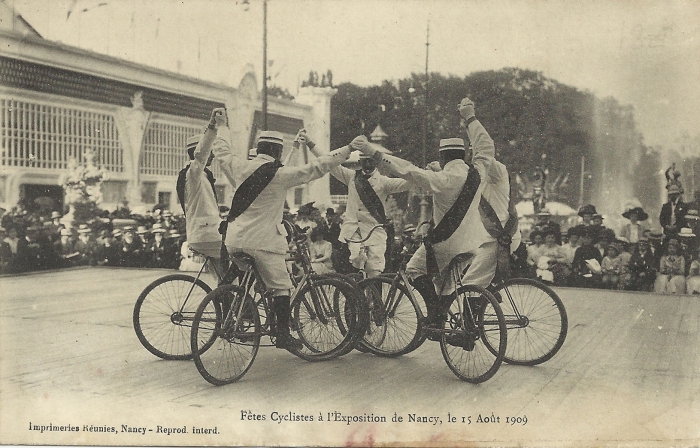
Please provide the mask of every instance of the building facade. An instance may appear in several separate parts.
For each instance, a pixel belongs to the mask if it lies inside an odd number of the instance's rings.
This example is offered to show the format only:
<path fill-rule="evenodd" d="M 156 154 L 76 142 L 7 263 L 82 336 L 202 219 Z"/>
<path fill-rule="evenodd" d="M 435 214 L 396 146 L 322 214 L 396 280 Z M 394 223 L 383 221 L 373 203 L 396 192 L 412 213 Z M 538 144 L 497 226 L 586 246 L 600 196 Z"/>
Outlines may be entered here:
<path fill-rule="evenodd" d="M 31 202 L 41 197 L 51 198 L 57 211 L 63 206 L 63 192 L 58 179 L 72 163 L 85 164 L 88 152 L 93 152 L 98 163 L 110 176 L 102 185 L 102 208 L 111 210 L 126 202 L 132 210 L 150 208 L 160 203 L 176 213 L 181 211 L 175 193 L 176 176 L 188 160 L 184 147 L 187 137 L 202 132 L 214 106 L 228 109 L 233 149 L 244 155 L 254 145 L 262 127 L 261 99 L 254 74 L 249 70 L 245 71 L 237 88 L 212 83 L 45 40 L 28 26 L 24 31 L 0 29 L 0 200 L 5 208 L 14 206 L 20 199 Z M 302 89 L 296 102 L 269 97 L 268 114 L 268 129 L 283 132 L 285 140 L 284 160 L 293 165 L 308 161 L 309 155 L 300 151 L 292 153 L 293 136 L 305 125 L 312 138 L 322 147 L 328 148 L 330 137 L 330 101 L 336 89 L 308 87 Z M 330 205 L 329 180 L 327 176 L 308 185 L 289 192 L 288 203 L 292 209 L 310 201 Z M 234 190 L 219 173 L 215 162 L 216 189 L 222 205 L 229 205 Z"/>

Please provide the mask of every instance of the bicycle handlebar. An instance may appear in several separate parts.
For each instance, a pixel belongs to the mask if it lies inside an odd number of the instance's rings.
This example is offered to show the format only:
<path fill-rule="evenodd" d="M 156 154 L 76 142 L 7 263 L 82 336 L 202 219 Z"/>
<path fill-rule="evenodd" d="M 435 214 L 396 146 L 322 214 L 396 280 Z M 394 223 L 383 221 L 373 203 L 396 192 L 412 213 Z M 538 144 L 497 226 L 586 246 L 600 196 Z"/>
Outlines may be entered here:
<path fill-rule="evenodd" d="M 360 240 L 353 240 L 346 238 L 344 240 L 348 243 L 362 243 L 368 240 L 371 236 L 374 231 L 379 228 L 386 228 L 390 225 L 388 224 L 378 224 L 373 227 L 370 231 L 366 237 Z"/>

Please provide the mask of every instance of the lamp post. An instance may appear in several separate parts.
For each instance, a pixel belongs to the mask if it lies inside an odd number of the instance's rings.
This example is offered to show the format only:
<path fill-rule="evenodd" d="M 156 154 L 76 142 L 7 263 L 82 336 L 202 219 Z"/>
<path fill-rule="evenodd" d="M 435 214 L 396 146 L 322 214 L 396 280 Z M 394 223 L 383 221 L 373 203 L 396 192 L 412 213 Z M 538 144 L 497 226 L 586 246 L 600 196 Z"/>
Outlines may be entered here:
<path fill-rule="evenodd" d="M 267 67 L 268 63 L 267 58 L 267 0 L 263 0 L 263 59 L 262 76 L 263 80 L 262 97 L 262 103 L 263 125 L 262 130 L 264 131 L 268 130 L 268 87 L 267 83 L 268 79 L 267 72 Z M 242 3 L 246 12 L 249 7 L 249 0 L 243 0 Z"/>

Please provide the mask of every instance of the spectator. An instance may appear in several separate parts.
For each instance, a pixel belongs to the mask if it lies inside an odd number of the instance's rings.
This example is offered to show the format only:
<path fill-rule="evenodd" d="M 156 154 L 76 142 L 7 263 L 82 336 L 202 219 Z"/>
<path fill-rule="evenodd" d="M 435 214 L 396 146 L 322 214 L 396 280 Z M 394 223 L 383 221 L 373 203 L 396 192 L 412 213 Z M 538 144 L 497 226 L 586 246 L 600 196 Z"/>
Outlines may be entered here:
<path fill-rule="evenodd" d="M 556 236 L 557 232 L 555 228 L 549 227 L 543 233 L 544 239 L 544 243 L 539 251 L 539 257 L 537 260 L 537 277 L 544 281 L 552 283 L 561 284 L 565 283 L 571 272 L 566 262 L 566 255 L 562 247 L 557 243 Z"/>
<path fill-rule="evenodd" d="M 593 243 L 593 239 L 595 231 L 587 226 L 581 230 L 581 245 L 576 251 L 572 265 L 573 273 L 571 279 L 572 286 L 584 287 L 589 288 L 599 287 L 601 282 L 602 272 L 601 268 L 602 256 L 600 252 Z"/>
<path fill-rule="evenodd" d="M 140 244 L 139 249 L 139 255 L 137 258 L 137 267 L 144 267 L 148 266 L 149 259 L 148 256 L 147 251 L 149 244 L 149 232 L 146 226 L 138 226 L 135 239 Z"/>
<path fill-rule="evenodd" d="M 552 216 L 548 209 L 545 207 L 536 215 L 538 220 L 537 224 L 535 225 L 535 229 L 544 234 L 546 232 L 550 230 L 553 231 L 557 245 L 561 245 L 561 229 L 559 224 L 551 219 Z"/>
<path fill-rule="evenodd" d="M 622 213 L 622 217 L 629 219 L 630 222 L 624 225 L 620 230 L 619 236 L 627 239 L 632 244 L 636 244 L 643 235 L 646 226 L 642 222 L 648 220 L 648 214 L 644 211 L 642 207 L 634 207 Z"/>
<path fill-rule="evenodd" d="M 598 214 L 597 213 L 595 206 L 591 204 L 587 204 L 579 208 L 578 212 L 578 216 L 582 217 L 582 226 L 591 226 L 593 216 Z"/>
<path fill-rule="evenodd" d="M 623 267 L 622 271 L 620 275 L 620 287 L 617 289 L 629 289 L 629 285 L 631 281 L 631 273 L 629 268 L 632 255 L 631 246 L 627 239 L 620 237 L 617 241 L 621 249 L 620 256 Z"/>
<path fill-rule="evenodd" d="M 25 262 L 27 255 L 27 242 L 25 238 L 20 238 L 16 227 L 14 226 L 7 229 L 7 236 L 3 239 L 1 248 L 0 249 L 0 257 L 5 265 L 5 272 L 12 273 L 16 273 L 24 271 L 26 269 Z"/>
<path fill-rule="evenodd" d="M 653 289 L 656 276 L 656 262 L 649 243 L 648 239 L 642 237 L 639 241 L 629 262 L 630 280 L 629 289 L 637 291 L 652 291 Z"/>
<path fill-rule="evenodd" d="M 666 238 L 670 238 L 676 236 L 680 228 L 685 227 L 685 216 L 688 207 L 682 200 L 683 188 L 681 182 L 679 181 L 680 173 L 675 170 L 675 164 L 666 171 L 667 184 L 666 186 L 668 198 L 668 202 L 664 203 L 661 210 L 659 221 L 663 229 Z"/>
<path fill-rule="evenodd" d="M 536 268 L 542 247 L 543 239 L 542 233 L 538 230 L 534 230 L 530 232 L 529 238 L 531 243 L 527 248 L 527 263 L 531 271 L 534 271 Z"/>
<path fill-rule="evenodd" d="M 323 233 L 319 228 L 315 228 L 311 232 L 310 236 L 311 242 L 309 245 L 309 250 L 312 266 L 315 272 L 319 274 L 324 274 L 333 271 L 332 256 L 332 247 L 331 243 L 323 239 Z"/>
<path fill-rule="evenodd" d="M 687 227 L 691 229 L 692 233 L 696 235 L 700 235 L 700 213 L 698 209 L 694 208 L 689 208 L 685 215 L 685 223 Z"/>
<path fill-rule="evenodd" d="M 620 243 L 614 242 L 608 245 L 607 253 L 603 258 L 601 265 L 602 275 L 602 286 L 607 289 L 620 289 L 621 283 L 621 276 L 624 272 L 625 267 L 623 263 L 623 259 L 620 255 L 621 251 Z"/>
<path fill-rule="evenodd" d="M 662 294 L 684 294 L 686 289 L 685 278 L 685 259 L 680 253 L 680 244 L 677 238 L 673 238 L 668 241 L 666 252 L 661 258 L 660 263 L 659 273 L 656 278 L 655 287 L 655 292 Z"/>
<path fill-rule="evenodd" d="M 120 250 L 120 265 L 124 267 L 138 267 L 140 262 L 142 251 L 142 243 L 135 238 L 134 230 L 132 226 L 128 226 L 123 229 L 123 235 Z"/>
<path fill-rule="evenodd" d="M 64 228 L 60 230 L 60 240 L 54 243 L 55 251 L 59 256 L 60 260 L 60 267 L 73 267 L 76 263 L 76 259 L 80 254 L 73 249 L 74 244 L 72 230 Z"/>
<path fill-rule="evenodd" d="M 691 263 L 688 271 L 688 275 L 686 280 L 687 292 L 689 294 L 700 294 L 700 249 L 695 254 L 694 258 Z"/>
<path fill-rule="evenodd" d="M 89 265 L 93 266 L 97 264 L 97 255 L 98 249 L 97 244 L 92 237 L 92 231 L 89 226 L 85 224 L 81 224 L 78 229 L 79 239 L 75 243 L 73 247 L 74 251 L 79 253 L 79 255 L 76 259 L 76 265 L 84 266 Z"/>
<path fill-rule="evenodd" d="M 571 227 L 567 232 L 568 242 L 562 246 L 562 248 L 566 256 L 566 262 L 570 267 L 573 262 L 574 257 L 576 250 L 579 246 L 580 234 L 580 227 Z"/>

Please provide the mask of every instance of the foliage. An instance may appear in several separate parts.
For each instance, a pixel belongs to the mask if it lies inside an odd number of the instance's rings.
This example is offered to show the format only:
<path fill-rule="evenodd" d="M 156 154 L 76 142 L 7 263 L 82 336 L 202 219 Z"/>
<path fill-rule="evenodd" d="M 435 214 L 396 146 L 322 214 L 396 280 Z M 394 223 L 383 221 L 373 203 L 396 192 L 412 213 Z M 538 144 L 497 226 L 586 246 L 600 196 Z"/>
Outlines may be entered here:
<path fill-rule="evenodd" d="M 340 84 L 331 104 L 331 147 L 340 147 L 361 133 L 369 135 L 379 122 L 389 136 L 384 145 L 396 155 L 419 165 L 437 159 L 438 139 L 465 135 L 457 109 L 458 102 L 467 95 L 475 102 L 477 115 L 495 142 L 498 159 L 508 166 L 513 175 L 520 174 L 522 179 L 532 179 L 540 168 L 546 168 L 550 182 L 558 179 L 555 192 L 548 184 L 548 196 L 577 208 L 580 199 L 586 202 L 604 199 L 603 193 L 619 183 L 608 181 L 619 170 L 626 185 L 631 185 L 645 149 L 629 107 L 619 105 L 613 98 L 597 99 L 594 95 L 545 77 L 542 73 L 514 68 L 506 68 L 498 71 L 477 72 L 463 78 L 431 73 L 426 84 L 424 75 L 413 74 L 408 78 L 390 82 L 386 80 L 377 86 L 362 87 L 349 83 Z M 583 156 L 586 168 L 583 194 L 580 198 L 581 162 Z M 520 192 L 522 199 L 531 193 L 528 189 Z M 423 146 L 423 128 L 425 128 L 425 154 Z M 634 194 L 631 190 L 622 194 Z"/>

